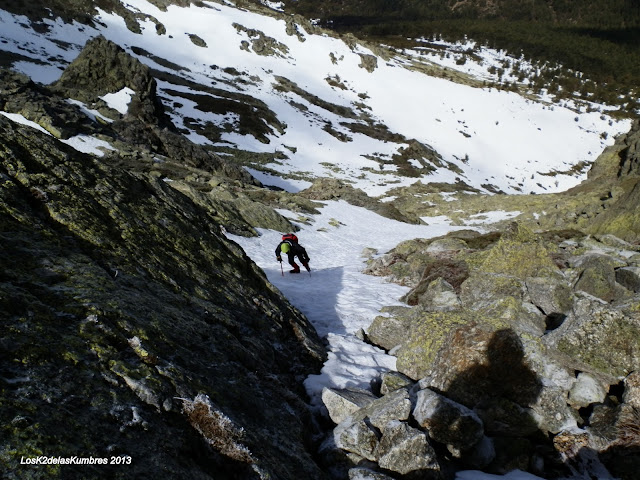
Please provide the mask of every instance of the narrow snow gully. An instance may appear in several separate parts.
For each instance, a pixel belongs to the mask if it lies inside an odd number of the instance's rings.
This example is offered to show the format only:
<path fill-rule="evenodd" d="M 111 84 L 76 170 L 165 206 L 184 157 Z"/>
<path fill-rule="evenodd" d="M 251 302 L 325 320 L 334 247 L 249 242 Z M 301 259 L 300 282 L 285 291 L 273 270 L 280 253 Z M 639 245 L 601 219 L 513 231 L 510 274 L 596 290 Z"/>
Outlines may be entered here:
<path fill-rule="evenodd" d="M 263 269 L 269 279 L 312 323 L 320 336 L 326 339 L 328 347 L 328 359 L 319 374 L 308 377 L 304 383 L 313 405 L 321 408 L 321 392 L 324 387 L 344 388 L 348 386 L 367 388 L 382 372 L 395 369 L 395 358 L 361 340 L 357 335 L 360 330 L 366 331 L 383 306 L 400 305 L 399 298 L 409 289 L 388 282 L 383 278 L 362 274 L 367 262 L 362 252 L 366 248 L 374 248 L 380 256 L 404 240 L 435 237 L 463 227 L 452 226 L 446 218 L 426 219 L 430 225 L 410 225 L 385 218 L 363 208 L 350 205 L 342 201 L 327 203 L 308 225 L 295 222 L 296 213 L 280 210 L 281 214 L 293 220 L 300 229 L 296 234 L 310 256 L 311 273 L 290 274 L 284 257 L 284 276 L 274 253 L 283 233 L 262 229 L 258 238 L 247 238 L 232 235 L 228 236 L 240 245 L 254 262 Z"/>

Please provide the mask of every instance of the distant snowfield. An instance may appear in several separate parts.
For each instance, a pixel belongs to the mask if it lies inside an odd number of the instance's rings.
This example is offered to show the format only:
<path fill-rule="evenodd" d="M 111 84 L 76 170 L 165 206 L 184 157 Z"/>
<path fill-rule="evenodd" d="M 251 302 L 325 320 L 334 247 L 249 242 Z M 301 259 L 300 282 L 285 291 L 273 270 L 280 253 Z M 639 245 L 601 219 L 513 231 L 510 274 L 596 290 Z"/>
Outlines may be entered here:
<path fill-rule="evenodd" d="M 508 193 L 545 193 L 567 190 L 585 177 L 565 174 L 541 175 L 552 172 L 567 172 L 576 164 L 593 161 L 617 135 L 629 129 L 630 121 L 616 121 L 599 112 L 577 112 L 572 109 L 529 100 L 511 92 L 473 88 L 406 69 L 406 57 L 387 61 L 377 57 L 377 67 L 371 74 L 361 67 L 362 56 L 374 54 L 360 45 L 351 46 L 329 36 L 308 34 L 301 25 L 296 28 L 305 40 L 287 34 L 285 21 L 260 15 L 225 4 L 204 1 L 205 7 L 169 5 L 165 12 L 144 0 L 130 0 L 123 4 L 132 11 L 147 15 L 139 23 L 143 34 L 129 32 L 122 18 L 100 11 L 97 29 L 45 19 L 49 31 L 40 35 L 27 26 L 29 20 L 0 10 L 0 48 L 43 61 L 39 63 L 19 61 L 13 66 L 43 84 L 56 80 L 65 66 L 75 58 L 88 38 L 101 34 L 131 52 L 133 46 L 151 53 L 139 59 L 155 69 L 168 70 L 151 58 L 162 58 L 183 68 L 179 74 L 196 83 L 250 95 L 264 102 L 286 126 L 285 133 L 272 132 L 267 145 L 248 135 L 224 133 L 219 144 L 257 152 L 285 152 L 288 159 L 264 166 L 284 176 L 285 182 L 264 173 L 255 173 L 263 183 L 295 191 L 305 188 L 309 182 L 287 178 L 288 174 L 303 174 L 309 179 L 322 176 L 340 177 L 374 196 L 384 195 L 389 189 L 412 183 L 419 179 L 398 176 L 390 166 L 382 169 L 376 158 L 388 160 L 404 146 L 349 132 L 340 122 L 350 121 L 313 104 L 295 93 L 274 90 L 278 77 L 284 77 L 320 100 L 364 113 L 393 131 L 432 147 L 447 161 L 461 169 L 462 174 L 443 169 L 429 175 L 425 169 L 420 181 L 454 182 L 457 177 L 476 187 L 489 183 Z M 187 87 L 158 82 L 161 99 L 172 108 L 172 120 L 182 128 L 185 116 L 218 125 L 233 122 L 233 118 L 199 111 L 195 103 L 171 96 L 170 90 L 189 92 Z M 433 62 L 485 78 L 487 68 L 503 59 L 503 53 L 484 49 L 482 64 L 469 61 L 463 66 L 455 65 L 455 57 L 433 57 L 410 51 L 416 60 Z M 257 55 L 253 50 L 250 28 L 276 41 L 276 55 Z M 349 137 L 350 141 L 340 141 L 322 128 L 326 126 Z M 246 82 L 238 85 L 236 76 L 225 72 L 229 67 L 241 73 Z M 189 136 L 196 143 L 212 143 L 195 132 Z M 196 46 L 190 39 L 194 34 L 204 41 L 207 47 Z M 158 35 L 153 17 L 165 27 L 166 34 Z M 329 85 L 328 78 L 338 81 L 345 89 Z"/>
<path fill-rule="evenodd" d="M 369 50 L 326 36 L 311 35 L 298 26 L 306 41 L 287 35 L 285 21 L 206 1 L 206 8 L 168 6 L 164 12 L 144 0 L 128 0 L 124 5 L 131 10 L 149 15 L 164 25 L 167 34 L 158 36 L 153 20 L 139 20 L 142 34 L 130 32 L 121 18 L 101 11 L 97 29 L 45 19 L 49 31 L 40 34 L 30 28 L 27 17 L 15 17 L 0 9 L 0 49 L 34 59 L 15 62 L 12 67 L 44 85 L 59 79 L 63 68 L 79 54 L 86 40 L 101 34 L 131 52 L 134 46 L 150 53 L 139 59 L 156 70 L 168 70 L 151 59 L 157 56 L 183 68 L 178 74 L 194 82 L 252 96 L 265 103 L 287 127 L 285 133 L 270 135 L 268 145 L 236 132 L 223 134 L 221 144 L 256 152 L 284 152 L 289 158 L 266 166 L 277 174 L 264 173 L 257 168 L 247 168 L 261 182 L 295 192 L 307 188 L 314 177 L 328 176 L 342 178 L 373 196 L 383 196 L 389 189 L 421 181 L 455 182 L 457 177 L 476 187 L 489 183 L 508 193 L 558 192 L 576 185 L 583 177 L 567 175 L 545 176 L 540 173 L 567 171 L 581 162 L 591 162 L 619 134 L 630 129 L 630 121 L 617 121 L 600 112 L 579 112 L 567 107 L 533 101 L 509 92 L 468 87 L 405 69 L 406 59 L 384 60 L 377 57 L 377 67 L 371 74 L 361 67 L 361 54 L 374 55 Z M 468 226 L 453 226 L 447 217 L 423 218 L 429 225 L 411 225 L 384 218 L 372 212 L 340 202 L 325 202 L 319 215 L 311 215 L 311 225 L 295 223 L 296 213 L 280 211 L 301 228 L 297 234 L 310 255 L 312 272 L 293 275 L 281 270 L 274 253 L 282 232 L 261 229 L 259 238 L 247 238 L 230 235 L 265 272 L 269 280 L 309 319 L 329 346 L 328 360 L 320 372 L 304 382 L 314 406 L 320 408 L 322 388 L 354 386 L 366 388 L 382 372 L 395 369 L 395 358 L 357 338 L 356 332 L 367 329 L 382 307 L 400 304 L 399 299 L 408 289 L 361 273 L 366 264 L 361 252 L 368 246 L 383 254 L 406 239 L 435 237 L 460 228 L 482 229 L 485 224 L 514 216 L 518 212 L 488 212 L 469 220 Z M 276 91 L 277 77 L 284 77 L 323 101 L 366 113 L 395 132 L 433 147 L 446 161 L 461 169 L 462 175 L 443 170 L 416 178 L 399 177 L 391 167 L 382 168 L 373 158 L 389 159 L 402 146 L 351 133 L 339 124 L 346 119 L 313 104 L 295 93 Z M 171 90 L 189 93 L 189 88 L 158 81 L 159 93 L 178 127 L 188 117 L 219 125 L 234 121 L 233 115 L 215 115 L 198 110 L 195 103 L 171 95 Z M 284 45 L 277 56 L 261 56 L 253 52 L 247 29 L 256 29 Z M 472 471 L 458 473 L 457 480 L 530 480 L 539 478 L 517 470 L 503 477 Z M 67 142 L 79 150 L 101 155 L 110 146 L 89 137 L 75 138 Z M 131 92 L 122 90 L 104 98 L 114 108 L 125 113 Z M 483 69 L 473 64 L 457 67 L 453 59 L 428 59 L 482 77 Z M 335 131 L 348 135 L 352 141 L 342 142 L 322 129 L 329 124 Z M 0 112 L 14 121 L 43 129 L 18 114 Z M 239 71 L 247 83 L 232 85 L 237 77 L 224 71 L 229 68 Z M 486 51 L 485 68 L 499 60 L 497 52 Z M 188 137 L 196 143 L 211 143 L 193 131 Z M 196 34 L 207 46 L 196 46 L 189 37 Z M 331 87 L 326 78 L 339 81 L 346 89 Z M 91 119 L 98 113 L 80 105 Z M 281 8 L 278 2 L 265 2 L 273 8 Z"/>

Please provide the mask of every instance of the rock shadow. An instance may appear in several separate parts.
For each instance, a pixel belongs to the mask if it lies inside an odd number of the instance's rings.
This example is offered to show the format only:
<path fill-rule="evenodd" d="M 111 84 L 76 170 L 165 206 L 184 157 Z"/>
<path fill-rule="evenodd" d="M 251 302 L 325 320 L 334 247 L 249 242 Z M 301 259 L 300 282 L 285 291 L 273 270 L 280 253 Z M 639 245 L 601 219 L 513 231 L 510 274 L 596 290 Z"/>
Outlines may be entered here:
<path fill-rule="evenodd" d="M 458 372 L 452 381 L 450 381 L 444 390 L 446 396 L 470 408 L 475 408 L 479 403 L 498 398 L 506 399 L 525 408 L 535 404 L 542 389 L 542 383 L 534 371 L 526 364 L 523 345 L 518 335 L 511 329 L 504 329 L 493 332 L 488 340 L 480 339 L 480 344 L 487 343 L 483 353 L 482 348 L 472 347 L 473 364 L 467 368 Z M 454 351 L 458 350 L 453 346 Z"/>

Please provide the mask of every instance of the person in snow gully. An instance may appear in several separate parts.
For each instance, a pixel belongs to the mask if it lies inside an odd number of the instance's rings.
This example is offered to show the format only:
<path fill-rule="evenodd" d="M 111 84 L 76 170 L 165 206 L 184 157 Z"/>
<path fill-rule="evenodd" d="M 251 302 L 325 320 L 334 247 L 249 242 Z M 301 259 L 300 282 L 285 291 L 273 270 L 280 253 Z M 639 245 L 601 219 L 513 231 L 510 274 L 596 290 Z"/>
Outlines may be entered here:
<path fill-rule="evenodd" d="M 310 259 L 304 247 L 299 245 L 297 237 L 292 234 L 286 234 L 282 236 L 282 241 L 277 247 L 275 251 L 277 261 L 282 262 L 281 254 L 287 254 L 289 263 L 293 268 L 289 273 L 300 273 L 300 267 L 295 261 L 295 257 L 297 256 L 299 260 L 308 272 L 310 268 L 308 264 Z"/>

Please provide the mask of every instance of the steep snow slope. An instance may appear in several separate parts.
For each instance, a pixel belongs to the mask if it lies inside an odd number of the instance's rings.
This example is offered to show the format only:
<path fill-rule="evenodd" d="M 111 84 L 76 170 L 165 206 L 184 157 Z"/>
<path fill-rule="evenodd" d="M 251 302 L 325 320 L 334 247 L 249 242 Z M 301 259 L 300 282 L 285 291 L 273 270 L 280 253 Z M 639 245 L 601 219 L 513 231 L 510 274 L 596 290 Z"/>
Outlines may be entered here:
<path fill-rule="evenodd" d="M 267 160 L 248 160 L 248 167 L 261 181 L 294 191 L 307 187 L 316 176 L 340 177 L 373 195 L 383 195 L 388 189 L 420 180 L 453 182 L 458 178 L 481 190 L 483 185 L 510 193 L 548 192 L 568 189 L 584 177 L 584 164 L 593 161 L 615 135 L 629 128 L 628 121 L 613 121 L 601 112 L 578 112 L 568 106 L 554 106 L 509 92 L 478 88 L 428 76 L 411 67 L 433 61 L 447 62 L 450 69 L 457 66 L 449 59 L 428 57 L 419 52 L 404 52 L 386 60 L 351 40 L 347 43 L 326 34 L 313 34 L 311 25 L 294 25 L 283 18 L 262 15 L 225 4 L 205 2 L 202 7 L 168 6 L 165 12 L 144 0 L 132 0 L 123 4 L 136 15 L 141 34 L 130 31 L 121 17 L 101 11 L 95 27 L 46 19 L 36 31 L 31 28 L 29 20 L 0 10 L 0 49 L 24 56 L 12 65 L 43 84 L 56 80 L 65 66 L 76 56 L 88 38 L 101 34 L 118 44 L 156 70 L 174 75 L 158 81 L 160 94 L 176 125 L 186 130 L 194 142 L 210 144 L 226 153 L 229 147 L 267 154 Z M 243 127 L 242 112 L 206 105 L 224 98 L 241 104 L 244 98 L 256 99 L 260 107 L 252 107 L 263 135 Z M 496 52 L 485 51 L 482 67 L 463 66 L 467 73 L 479 75 L 496 61 Z M 429 155 L 408 155 L 406 148 L 412 139 L 436 151 Z M 209 134 L 212 125 L 217 134 Z"/>

